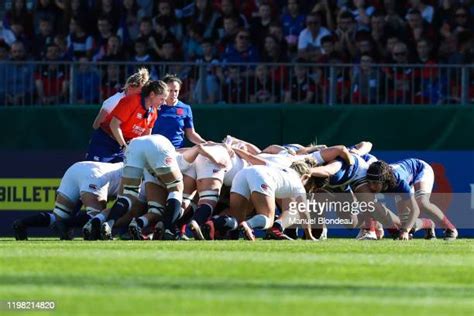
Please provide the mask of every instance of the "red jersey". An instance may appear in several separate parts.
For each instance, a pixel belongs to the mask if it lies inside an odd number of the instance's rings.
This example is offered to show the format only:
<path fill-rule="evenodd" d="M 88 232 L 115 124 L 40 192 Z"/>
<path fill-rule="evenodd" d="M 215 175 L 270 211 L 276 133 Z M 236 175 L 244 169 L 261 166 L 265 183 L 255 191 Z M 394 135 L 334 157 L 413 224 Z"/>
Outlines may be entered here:
<path fill-rule="evenodd" d="M 109 134 L 112 135 L 110 127 L 110 122 L 114 116 L 122 122 L 120 126 L 124 137 L 127 142 L 132 139 L 144 135 L 147 129 L 152 129 L 157 118 L 157 111 L 155 107 L 152 107 L 147 111 L 142 104 L 141 94 L 135 94 L 122 98 L 112 112 L 107 117 L 100 127 Z"/>

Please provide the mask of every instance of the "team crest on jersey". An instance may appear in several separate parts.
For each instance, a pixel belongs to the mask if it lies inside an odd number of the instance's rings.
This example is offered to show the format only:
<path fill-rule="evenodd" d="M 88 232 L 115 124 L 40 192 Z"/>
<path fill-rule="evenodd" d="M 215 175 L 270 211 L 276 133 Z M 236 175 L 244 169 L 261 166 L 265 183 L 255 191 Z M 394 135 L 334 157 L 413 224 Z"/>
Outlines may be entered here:
<path fill-rule="evenodd" d="M 178 108 L 177 110 L 176 108 L 176 114 L 179 115 L 183 115 L 184 114 L 184 110 L 182 108 Z"/>
<path fill-rule="evenodd" d="M 94 184 L 89 184 L 89 188 L 95 190 L 97 190 L 98 189 L 96 185 Z"/>
<path fill-rule="evenodd" d="M 171 157 L 166 157 L 164 161 L 167 166 L 168 164 L 168 166 L 172 164 L 173 162 L 173 158 Z"/>
<path fill-rule="evenodd" d="M 212 169 L 213 173 L 217 173 L 221 170 L 219 169 L 213 169 L 213 171 Z"/>
<path fill-rule="evenodd" d="M 137 113 L 136 117 L 139 119 L 142 119 L 143 117 L 142 113 Z"/>
<path fill-rule="evenodd" d="M 268 191 L 270 189 L 268 185 L 266 184 L 261 184 L 261 189 L 264 191 Z"/>

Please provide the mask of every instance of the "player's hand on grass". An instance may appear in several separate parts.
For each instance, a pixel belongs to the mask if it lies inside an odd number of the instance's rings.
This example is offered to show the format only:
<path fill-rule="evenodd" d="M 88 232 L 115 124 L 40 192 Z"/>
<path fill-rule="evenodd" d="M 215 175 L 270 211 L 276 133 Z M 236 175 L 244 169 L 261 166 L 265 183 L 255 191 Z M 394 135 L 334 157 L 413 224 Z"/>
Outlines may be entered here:
<path fill-rule="evenodd" d="M 409 237 L 409 232 L 407 231 L 400 231 L 399 240 L 407 240 L 411 239 Z"/>

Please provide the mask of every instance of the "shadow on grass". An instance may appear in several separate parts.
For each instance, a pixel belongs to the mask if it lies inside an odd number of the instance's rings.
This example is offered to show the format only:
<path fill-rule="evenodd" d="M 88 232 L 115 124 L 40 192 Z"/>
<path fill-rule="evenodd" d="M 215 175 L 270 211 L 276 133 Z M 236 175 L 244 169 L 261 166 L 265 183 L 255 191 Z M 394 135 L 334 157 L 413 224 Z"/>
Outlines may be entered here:
<path fill-rule="evenodd" d="M 19 286 L 46 286 L 72 288 L 77 287 L 123 289 L 145 289 L 165 291 L 183 291 L 190 290 L 202 292 L 248 291 L 287 292 L 310 295 L 319 294 L 349 294 L 359 296 L 367 295 L 385 297 L 432 297 L 446 298 L 450 297 L 461 298 L 472 298 L 474 294 L 474 287 L 432 286 L 404 286 L 398 285 L 388 286 L 383 283 L 379 286 L 375 285 L 369 285 L 318 283 L 296 283 L 271 281 L 267 282 L 257 282 L 233 280 L 199 279 L 192 280 L 181 278 L 168 278 L 152 276 L 148 278 L 142 276 L 135 278 L 128 277 L 124 278 L 110 277 L 70 276 L 13 276 L 0 276 L 0 283 L 5 288 Z"/>

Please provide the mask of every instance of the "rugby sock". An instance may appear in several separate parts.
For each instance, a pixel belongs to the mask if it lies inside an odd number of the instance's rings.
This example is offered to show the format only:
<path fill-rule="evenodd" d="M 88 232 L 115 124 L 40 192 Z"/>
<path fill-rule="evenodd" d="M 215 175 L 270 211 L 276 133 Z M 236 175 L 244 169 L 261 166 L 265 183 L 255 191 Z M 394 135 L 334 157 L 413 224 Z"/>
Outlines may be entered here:
<path fill-rule="evenodd" d="M 91 217 L 87 212 L 81 211 L 75 216 L 68 219 L 63 220 L 64 224 L 69 227 L 81 227 L 85 225 L 91 218 Z"/>
<path fill-rule="evenodd" d="M 182 202 L 177 199 L 171 198 L 167 200 L 166 209 L 165 207 L 166 213 L 165 211 L 164 221 L 163 219 L 165 229 L 170 229 L 168 230 L 174 231 L 175 225 L 181 214 L 181 203 Z"/>
<path fill-rule="evenodd" d="M 453 230 L 457 229 L 455 227 L 449 220 L 445 215 L 444 218 L 443 218 L 441 223 L 442 227 L 448 229 Z"/>
<path fill-rule="evenodd" d="M 268 229 L 270 226 L 271 222 L 269 218 L 268 217 L 264 215 L 259 214 L 254 216 L 253 217 L 246 221 L 249 227 L 255 230 L 256 229 Z"/>
<path fill-rule="evenodd" d="M 280 232 L 283 232 L 284 228 L 283 229 L 282 221 L 280 220 L 275 220 L 273 226 L 273 227 L 277 228 Z"/>
<path fill-rule="evenodd" d="M 149 221 L 146 217 L 142 216 L 140 217 L 139 217 L 136 221 L 139 227 L 142 228 L 147 227 L 149 223 Z"/>
<path fill-rule="evenodd" d="M 21 222 L 24 226 L 29 227 L 46 227 L 50 226 L 51 222 L 51 218 L 49 213 L 45 212 L 40 212 L 39 214 L 33 215 L 21 220 Z"/>
<path fill-rule="evenodd" d="M 101 213 L 97 215 L 93 218 L 97 218 L 100 222 L 101 224 L 105 222 L 107 218 L 106 217 L 104 214 Z"/>
<path fill-rule="evenodd" d="M 217 231 L 222 235 L 225 235 L 230 231 L 237 229 L 238 225 L 237 220 L 233 217 L 225 215 L 223 216 L 218 216 L 213 218 L 214 226 Z"/>
<path fill-rule="evenodd" d="M 124 215 L 129 211 L 131 204 L 131 202 L 129 198 L 122 196 L 116 200 L 110 211 L 110 213 L 108 219 L 111 220 L 115 221 Z"/>
<path fill-rule="evenodd" d="M 207 204 L 201 204 L 195 212 L 193 219 L 200 225 L 204 224 L 210 217 L 212 214 L 213 208 Z"/>
<path fill-rule="evenodd" d="M 177 221 L 176 224 L 179 228 L 180 227 L 184 225 L 187 225 L 190 221 L 192 219 L 193 215 L 194 212 L 190 211 L 186 211 Z"/>
<path fill-rule="evenodd" d="M 416 219 L 416 220 L 413 228 L 415 232 L 424 229 L 430 229 L 432 225 L 433 222 L 429 219 L 421 218 Z"/>

